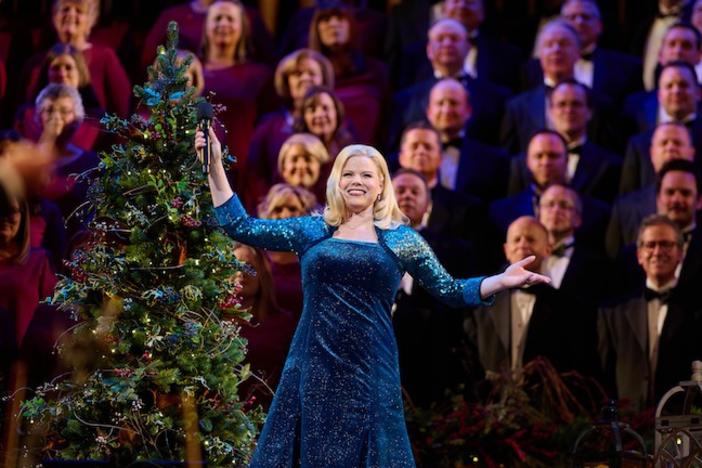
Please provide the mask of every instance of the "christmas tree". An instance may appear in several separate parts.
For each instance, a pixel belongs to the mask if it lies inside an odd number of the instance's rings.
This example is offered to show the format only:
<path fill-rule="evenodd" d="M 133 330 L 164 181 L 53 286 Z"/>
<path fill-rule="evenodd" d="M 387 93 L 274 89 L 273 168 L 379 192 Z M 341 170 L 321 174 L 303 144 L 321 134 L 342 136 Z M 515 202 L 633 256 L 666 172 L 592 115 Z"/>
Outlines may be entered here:
<path fill-rule="evenodd" d="M 75 369 L 71 374 L 39 388 L 34 398 L 23 404 L 23 414 L 31 424 L 46 429 L 45 456 L 63 459 L 100 459 L 121 467 L 139 460 L 205 460 L 210 466 L 247 465 L 262 416 L 260 409 L 238 399 L 237 386 L 250 375 L 245 359 L 245 340 L 239 336 L 239 323 L 249 318 L 238 306 L 234 276 L 243 266 L 234 258 L 231 240 L 216 227 L 206 178 L 195 158 L 193 144 L 196 121 L 196 104 L 200 101 L 185 76 L 190 62 L 177 59 L 177 25 L 169 24 L 167 48 L 160 47 L 156 64 L 149 68 L 149 80 L 143 87 L 135 86 L 135 95 L 150 117 L 134 115 L 127 121 L 110 115 L 101 120 L 105 129 L 118 136 L 120 143 L 101 155 L 100 169 L 92 176 L 88 207 L 91 212 L 89 240 L 67 262 L 69 274 L 61 279 L 51 303 L 76 315 L 82 321 L 70 334 L 73 342 L 89 339 L 95 362 L 89 369 Z M 66 354 L 70 347 L 59 347 L 59 352 Z"/>

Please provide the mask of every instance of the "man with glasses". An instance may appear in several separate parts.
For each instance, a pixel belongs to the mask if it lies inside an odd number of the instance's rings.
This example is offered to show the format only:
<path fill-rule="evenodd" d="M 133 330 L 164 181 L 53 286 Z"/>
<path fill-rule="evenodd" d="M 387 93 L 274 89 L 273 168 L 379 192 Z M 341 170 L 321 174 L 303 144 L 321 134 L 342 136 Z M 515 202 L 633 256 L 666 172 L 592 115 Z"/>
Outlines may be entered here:
<path fill-rule="evenodd" d="M 699 301 L 687 301 L 676 286 L 678 282 L 676 271 L 682 259 L 684 242 L 682 234 L 677 225 L 664 215 L 651 215 L 643 221 L 638 234 L 636 254 L 638 263 L 645 273 L 645 281 L 640 284 L 637 292 L 613 306 L 600 309 L 598 320 L 599 351 L 601 362 L 609 379 L 612 392 L 617 394 L 620 399 L 629 399 L 634 409 L 641 409 L 655 405 L 663 393 L 678 382 L 689 378 L 691 361 L 700 358 L 700 330 L 699 313 L 701 309 Z"/>
<path fill-rule="evenodd" d="M 582 203 L 576 191 L 564 185 L 555 184 L 548 187 L 540 197 L 536 217 L 547 230 L 551 251 L 541 264 L 541 273 L 552 278 L 551 286 L 559 291 L 563 303 L 568 305 L 562 311 L 564 320 L 569 330 L 578 330 L 578 333 L 571 337 L 573 352 L 572 366 L 584 375 L 599 377 L 600 373 L 596 355 L 596 320 L 597 308 L 604 295 L 605 287 L 608 283 L 610 269 L 604 255 L 591 248 L 579 240 L 578 229 L 581 225 L 582 213 Z"/>

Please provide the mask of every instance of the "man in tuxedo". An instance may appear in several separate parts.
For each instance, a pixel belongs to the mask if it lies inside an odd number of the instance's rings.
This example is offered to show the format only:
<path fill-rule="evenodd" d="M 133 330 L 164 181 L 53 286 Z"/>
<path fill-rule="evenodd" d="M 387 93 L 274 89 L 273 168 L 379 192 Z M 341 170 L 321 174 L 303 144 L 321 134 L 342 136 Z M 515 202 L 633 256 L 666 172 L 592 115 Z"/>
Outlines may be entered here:
<path fill-rule="evenodd" d="M 684 238 L 681 264 L 676 273 L 678 280 L 677 288 L 691 298 L 697 294 L 697 289 L 702 282 L 702 228 L 698 227 L 696 220 L 697 214 L 702 207 L 702 189 L 699 171 L 695 165 L 686 160 L 673 160 L 662 169 L 656 188 L 657 193 L 656 200 L 657 213 L 665 216 L 672 220 L 679 228 Z"/>
<path fill-rule="evenodd" d="M 655 179 L 659 180 L 667 173 L 662 170 L 675 160 L 687 160 L 691 165 L 696 153 L 690 141 L 689 133 L 685 127 L 679 124 L 669 123 L 659 125 L 654 132 L 650 149 L 650 157 L 649 164 L 655 174 L 654 182 L 648 182 L 642 188 L 620 196 L 614 203 L 606 237 L 606 249 L 609 256 L 615 258 L 619 256 L 621 248 L 634 242 L 638 233 L 640 222 L 647 216 L 656 212 L 656 186 Z"/>
<path fill-rule="evenodd" d="M 394 82 L 399 87 L 404 87 L 425 79 L 430 75 L 431 67 L 426 60 L 426 29 L 435 21 L 446 18 L 457 20 L 465 27 L 468 35 L 470 49 L 465 59 L 465 68 L 468 74 L 474 78 L 515 89 L 518 85 L 521 59 L 518 49 L 502 42 L 483 30 L 482 26 L 486 16 L 483 0 L 446 0 L 436 3 L 433 8 L 425 1 L 404 2 L 392 8 L 386 49 Z"/>
<path fill-rule="evenodd" d="M 526 157 L 526 166 L 529 172 L 529 183 L 524 190 L 507 198 L 495 201 L 490 205 L 489 212 L 492 225 L 496 231 L 496 236 L 502 237 L 510 223 L 521 215 L 535 215 L 540 196 L 546 188 L 553 184 L 566 184 L 567 174 L 567 144 L 560 134 L 552 130 L 543 129 L 535 133 L 528 145 Z M 581 233 L 582 241 L 587 243 L 596 249 L 603 249 L 603 239 L 609 215 L 609 208 L 607 204 L 599 200 L 588 197 L 582 197 L 583 209 Z"/>
<path fill-rule="evenodd" d="M 479 229 L 477 224 L 470 221 L 485 219 L 485 210 L 481 201 L 466 194 L 460 194 L 444 187 L 440 182 L 441 147 L 439 134 L 429 123 L 419 122 L 407 128 L 403 134 L 399 156 L 399 163 L 402 168 L 414 170 L 422 175 L 430 191 L 431 209 L 428 210 L 427 228 L 431 231 L 450 236 L 477 241 L 483 238 L 483 229 Z"/>
<path fill-rule="evenodd" d="M 510 94 L 510 90 L 470 76 L 463 67 L 470 47 L 466 29 L 461 23 L 453 19 L 448 18 L 437 21 L 429 30 L 426 54 L 431 64 L 431 71 L 426 79 L 408 88 L 401 90 L 394 96 L 393 113 L 394 120 L 390 126 L 388 147 L 394 147 L 404 126 L 423 117 L 427 106 L 430 90 L 438 80 L 445 78 L 453 78 L 459 81 L 467 90 L 471 97 L 472 118 L 466 132 L 473 137 L 489 144 L 496 143 L 505 102 Z"/>
<path fill-rule="evenodd" d="M 632 36 L 632 54 L 643 58 L 643 82 L 646 90 L 652 90 L 655 85 L 655 74 L 666 33 L 672 25 L 682 22 L 689 22 L 692 2 L 688 0 L 658 0 L 657 5 L 650 9 L 647 4 L 636 4 L 637 9 L 648 10 L 644 18 L 636 23 L 639 27 Z"/>
<path fill-rule="evenodd" d="M 439 173 L 441 185 L 450 190 L 465 193 L 485 199 L 493 199 L 503 196 L 507 177 L 506 171 L 508 160 L 507 154 L 497 148 L 486 145 L 467 136 L 465 131 L 473 114 L 468 93 L 459 82 L 451 78 L 446 78 L 439 81 L 432 87 L 426 112 L 426 118 L 440 134 L 442 146 L 441 161 Z"/>
<path fill-rule="evenodd" d="M 393 309 L 393 324 L 398 345 L 402 384 L 414 404 L 426 405 L 441 398 L 447 389 L 465 382 L 474 366 L 466 365 L 465 360 L 471 356 L 458 351 L 463 349 L 460 328 L 461 314 L 443 305 L 435 299 L 409 275 L 405 274 L 402 279 Z M 443 232 L 435 230 L 430 221 L 433 211 L 431 193 L 422 174 L 411 169 L 401 169 L 393 175 L 392 182 L 400 208 L 410 221 L 410 226 L 419 232 L 430 245 L 445 268 L 454 276 L 463 277 L 477 274 L 481 269 L 477 256 L 477 244 L 448 235 Z"/>
<path fill-rule="evenodd" d="M 684 62 L 671 62 L 663 68 L 659 79 L 658 100 L 660 104 L 658 110 L 660 123 L 676 123 L 682 126 L 686 132 L 677 129 L 677 133 L 686 133 L 684 140 L 694 147 L 698 152 L 702 152 L 702 118 L 697 111 L 701 96 L 700 88 L 696 81 L 694 69 L 688 64 Z M 649 151 L 653 144 L 653 129 L 630 138 L 623 166 L 619 192 L 623 194 L 636 190 L 652 183 L 655 179 L 655 172 L 651 162 Z"/>
<path fill-rule="evenodd" d="M 478 351 L 480 363 L 486 372 L 498 372 L 504 370 L 518 371 L 525 364 L 537 356 L 547 357 L 558 368 L 567 368 L 570 364 L 571 360 L 564 343 L 566 332 L 563 326 L 563 310 L 559 300 L 558 292 L 549 285 L 540 285 L 527 288 L 506 291 L 496 294 L 494 305 L 487 307 L 480 307 L 468 314 L 464 323 L 464 329 L 469 341 Z M 515 220 L 509 227 L 503 249 L 506 258 L 510 263 L 532 255 L 536 258 L 528 267 L 534 271 L 540 271 L 543 261 L 551 252 L 546 229 L 532 216 L 524 216 Z"/>
<path fill-rule="evenodd" d="M 600 47 L 598 42 L 603 30 L 603 24 L 599 7 L 594 0 L 566 0 L 561 7 L 561 15 L 576 31 L 580 39 L 581 49 L 581 55 L 575 64 L 574 73 L 576 80 L 591 88 L 596 92 L 609 96 L 615 103 L 620 103 L 626 95 L 642 89 L 642 68 L 641 61 L 636 57 Z"/>
<path fill-rule="evenodd" d="M 636 254 L 638 263 L 646 274 L 638 292 L 614 305 L 600 309 L 598 320 L 599 351 L 601 362 L 619 399 L 630 401 L 635 410 L 654 406 L 663 393 L 682 380 L 689 379 L 691 361 L 700 358 L 700 329 L 699 316 L 700 304 L 685 299 L 676 289 L 677 279 L 675 273 L 681 260 L 683 251 L 683 237 L 676 224 L 664 215 L 652 215 L 644 220 L 639 231 Z"/>
<path fill-rule="evenodd" d="M 592 117 L 592 105 L 590 93 L 587 87 L 577 81 L 570 79 L 558 83 L 548 95 L 547 113 L 554 128 L 567 142 L 568 154 L 566 182 L 578 192 L 610 203 L 616 194 L 621 168 L 621 158 L 615 154 L 592 142 L 587 135 L 587 126 Z M 524 157 L 513 158 L 508 193 L 514 194 L 523 190 L 529 184 L 529 174 Z"/>
<path fill-rule="evenodd" d="M 511 153 L 515 153 L 525 150 L 531 136 L 535 131 L 541 128 L 551 127 L 551 123 L 546 118 L 546 91 L 562 80 L 574 78 L 574 66 L 580 55 L 580 42 L 577 34 L 569 24 L 562 20 L 553 20 L 543 27 L 537 39 L 537 48 L 539 60 L 543 71 L 543 81 L 532 89 L 516 96 L 508 101 L 501 128 L 500 137 L 501 145 Z"/>
<path fill-rule="evenodd" d="M 694 69 L 700 59 L 700 48 L 702 40 L 699 32 L 691 24 L 682 23 L 673 25 L 665 34 L 659 56 L 655 76 L 654 75 L 656 88 L 645 91 L 634 92 L 625 99 L 622 113 L 626 126 L 626 133 L 640 133 L 650 130 L 658 123 L 668 121 L 658 108 L 662 105 L 659 101 L 660 95 L 657 90 L 661 88 L 660 77 L 662 70 L 665 66 L 674 62 L 683 62 L 689 64 Z M 693 73 L 693 80 L 697 82 L 702 78 Z"/>
<path fill-rule="evenodd" d="M 564 185 L 555 184 L 548 187 L 540 197 L 538 209 L 538 219 L 547 229 L 552 250 L 551 255 L 546 258 L 542 267 L 542 273 L 552 278 L 551 286 L 580 301 L 596 306 L 603 297 L 607 283 L 607 261 L 602 254 L 579 242 L 577 232 L 582 223 L 582 203 L 576 191 Z"/>

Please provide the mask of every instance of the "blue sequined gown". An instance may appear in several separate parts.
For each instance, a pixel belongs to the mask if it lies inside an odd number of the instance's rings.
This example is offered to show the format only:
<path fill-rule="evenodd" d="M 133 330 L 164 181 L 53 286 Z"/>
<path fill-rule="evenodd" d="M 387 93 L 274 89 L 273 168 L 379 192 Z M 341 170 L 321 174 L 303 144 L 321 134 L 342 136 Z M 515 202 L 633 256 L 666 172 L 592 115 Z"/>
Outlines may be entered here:
<path fill-rule="evenodd" d="M 422 238 L 413 230 L 406 226 L 385 230 L 377 228 L 379 243 L 345 240 L 332 237 L 335 228 L 326 224 L 321 216 L 316 216 L 278 220 L 262 220 L 249 217 L 235 194 L 230 200 L 215 209 L 219 222 L 234 239 L 246 244 L 276 251 L 294 251 L 300 256 L 304 302 L 303 310 L 274 399 L 258 442 L 251 467 L 276 468 L 300 466 L 304 468 L 333 467 L 414 467 L 414 462 L 404 420 L 396 342 L 393 333 L 390 310 L 402 275 L 406 270 L 421 284 L 446 302 L 458 306 L 480 304 L 479 287 L 481 279 L 455 280 L 446 273 Z"/>

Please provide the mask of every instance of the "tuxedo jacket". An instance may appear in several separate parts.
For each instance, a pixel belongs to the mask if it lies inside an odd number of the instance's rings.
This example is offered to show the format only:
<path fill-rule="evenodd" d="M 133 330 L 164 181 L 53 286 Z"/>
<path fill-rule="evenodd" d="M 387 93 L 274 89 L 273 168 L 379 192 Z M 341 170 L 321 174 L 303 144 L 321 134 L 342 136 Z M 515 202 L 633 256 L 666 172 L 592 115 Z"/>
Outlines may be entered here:
<path fill-rule="evenodd" d="M 481 200 L 472 196 L 455 192 L 438 184 L 431 189 L 432 209 L 425 232 L 433 234 L 468 240 L 478 245 L 484 238 L 484 228 L 480 222 L 486 218 L 486 209 Z"/>
<path fill-rule="evenodd" d="M 606 250 L 608 255 L 612 258 L 617 258 L 621 248 L 635 242 L 641 222 L 647 216 L 656 212 L 656 199 L 655 186 L 649 184 L 645 188 L 623 195 L 616 199 L 613 205 L 610 220 L 607 228 L 606 241 Z"/>
<path fill-rule="evenodd" d="M 637 57 L 643 57 L 650 30 L 656 18 L 658 11 L 657 2 L 653 1 L 649 2 L 642 2 L 636 0 L 629 1 L 628 16 L 627 20 L 637 27 L 632 27 L 630 38 L 630 46 L 631 54 Z M 695 1 L 688 1 L 680 13 L 679 18 L 681 22 L 691 22 L 692 8 Z"/>
<path fill-rule="evenodd" d="M 702 283 L 702 228 L 697 227 L 692 233 L 680 271 L 676 288 L 677 294 L 692 304 L 702 304 L 702 300 L 699 295 L 699 288 Z M 619 289 L 625 291 L 632 291 L 645 280 L 645 274 L 638 264 L 636 256 L 636 246 L 633 242 L 621 249 L 617 258 L 616 271 L 619 279 L 618 284 Z M 698 220 L 701 214 L 698 212 Z"/>
<path fill-rule="evenodd" d="M 489 215 L 494 232 L 499 239 L 504 240 L 509 226 L 518 217 L 526 215 L 531 216 L 535 215 L 534 205 L 538 202 L 532 190 L 529 188 L 517 194 L 491 203 L 489 210 Z M 604 250 L 604 236 L 609 218 L 610 210 L 609 205 L 602 201 L 586 196 L 582 196 L 581 200 L 583 207 L 582 224 L 577 233 L 578 240 L 599 251 Z"/>
<path fill-rule="evenodd" d="M 624 194 L 641 188 L 651 184 L 655 184 L 656 175 L 650 159 L 650 147 L 655 127 L 649 130 L 630 138 L 622 167 L 621 179 L 619 185 L 619 193 Z M 687 125 L 691 135 L 693 145 L 695 148 L 695 154 L 702 155 L 702 117 L 699 117 Z M 702 166 L 701 158 L 696 157 L 695 162 L 698 167 Z"/>
<path fill-rule="evenodd" d="M 579 153 L 580 157 L 575 172 L 569 185 L 580 194 L 587 195 L 611 203 L 616 195 L 621 171 L 621 158 L 613 152 L 609 151 L 590 141 L 586 141 L 582 146 Z M 511 160 L 510 179 L 508 187 L 508 194 L 512 195 L 527 188 L 531 180 L 531 176 L 526 164 L 526 156 L 523 154 Z"/>
<path fill-rule="evenodd" d="M 612 50 L 596 47 L 591 57 L 593 72 L 592 90 L 609 97 L 616 103 L 622 102 L 627 95 L 643 89 L 642 76 L 642 63 L 638 57 Z M 531 59 L 526 65 L 525 89 L 530 89 L 543 83 L 543 73 L 539 59 Z"/>
<path fill-rule="evenodd" d="M 571 298 L 588 307 L 597 307 L 608 293 L 607 286 L 611 285 L 612 275 L 611 262 L 602 252 L 576 241 L 574 245 L 573 252 L 560 285 L 559 291 L 566 297 Z"/>
<path fill-rule="evenodd" d="M 504 197 L 506 193 L 509 170 L 509 155 L 500 148 L 484 144 L 472 138 L 464 138 L 460 151 L 460 157 L 456 182 L 456 191 L 476 196 L 486 202 Z"/>
<path fill-rule="evenodd" d="M 537 131 L 547 127 L 546 114 L 546 87 L 543 83 L 530 90 L 517 95 L 508 101 L 500 129 L 500 143 L 510 154 L 514 154 L 525 151 L 532 136 Z M 610 112 L 612 105 L 611 101 L 605 96 L 593 93 L 593 116 L 588 125 L 588 137 L 593 141 L 611 148 L 616 148 L 618 139 L 613 129 L 612 122 L 608 121 L 606 117 Z"/>
<path fill-rule="evenodd" d="M 498 140 L 499 129 L 504 111 L 505 103 L 511 94 L 510 90 L 483 80 L 465 77 L 460 80 L 469 93 L 469 99 L 472 109 L 472 114 L 466 128 L 466 135 L 487 144 L 496 144 Z M 392 119 L 389 126 L 388 149 L 394 149 L 398 146 L 402 130 L 409 124 L 413 122 L 426 119 L 426 110 L 431 89 L 438 80 L 433 76 L 396 93 L 393 98 L 393 108 Z"/>
<path fill-rule="evenodd" d="M 472 352 L 463 346 L 464 339 L 461 326 L 462 316 L 460 312 L 443 305 L 414 281 L 410 296 L 402 289 L 398 292 L 395 302 L 393 316 L 393 326 L 398 347 L 401 382 L 404 389 L 414 404 L 424 406 L 443 397 L 445 391 L 459 384 L 465 384 L 479 378 L 475 373 L 477 359 Z M 425 230 L 420 231 L 445 268 L 456 277 L 466 277 L 478 274 L 478 267 L 473 263 L 477 246 L 468 241 Z"/>
<path fill-rule="evenodd" d="M 485 371 L 497 372 L 511 367 L 511 295 L 509 291 L 502 291 L 495 296 L 495 303 L 488 307 L 480 307 L 468 313 L 464 322 L 464 330 L 469 341 L 478 353 L 480 364 Z M 524 365 L 537 356 L 547 357 L 559 370 L 569 369 L 572 361 L 564 327 L 565 319 L 564 308 L 560 301 L 558 292 L 546 284 L 530 287 L 537 296 L 528 326 L 523 357 Z"/>
<path fill-rule="evenodd" d="M 670 302 L 660 337 L 658 357 L 655 376 L 651 372 L 649 356 L 648 322 L 647 303 L 641 292 L 616 304 L 601 308 L 598 317 L 598 352 L 612 392 L 622 399 L 630 400 L 634 407 L 639 409 L 657 404 L 659 398 L 669 389 L 680 381 L 689 379 L 691 374 L 690 365 L 693 360 L 700 358 L 700 326 L 698 309 L 673 295 Z"/>

